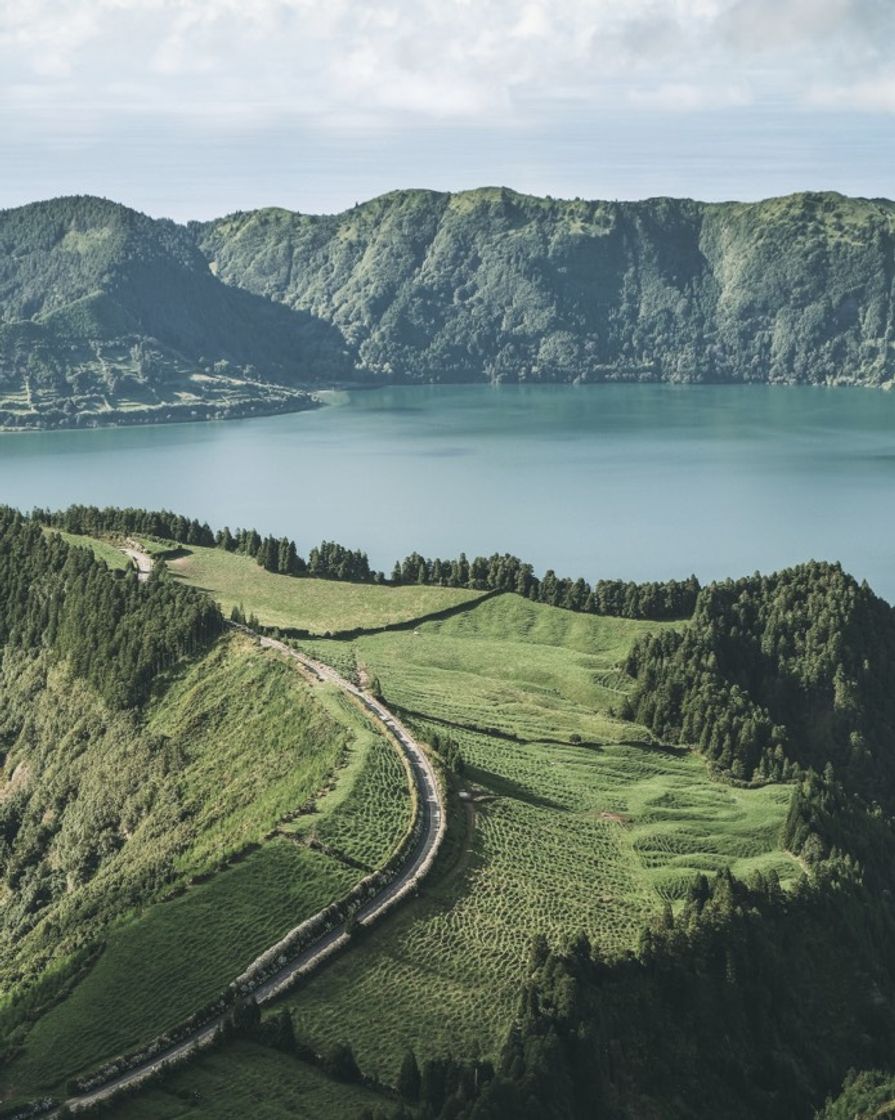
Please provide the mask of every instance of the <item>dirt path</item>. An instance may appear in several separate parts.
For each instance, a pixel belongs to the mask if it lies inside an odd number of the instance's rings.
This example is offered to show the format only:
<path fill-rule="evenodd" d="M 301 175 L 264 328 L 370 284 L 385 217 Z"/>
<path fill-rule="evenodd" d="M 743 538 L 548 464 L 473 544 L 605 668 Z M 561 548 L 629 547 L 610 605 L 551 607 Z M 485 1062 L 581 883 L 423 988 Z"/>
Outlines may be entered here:
<path fill-rule="evenodd" d="M 121 547 L 120 551 L 130 558 L 136 567 L 139 582 L 145 582 L 149 579 L 153 566 L 153 562 L 151 556 L 142 549 L 138 542 L 132 540 L 128 540 L 125 547 Z"/>

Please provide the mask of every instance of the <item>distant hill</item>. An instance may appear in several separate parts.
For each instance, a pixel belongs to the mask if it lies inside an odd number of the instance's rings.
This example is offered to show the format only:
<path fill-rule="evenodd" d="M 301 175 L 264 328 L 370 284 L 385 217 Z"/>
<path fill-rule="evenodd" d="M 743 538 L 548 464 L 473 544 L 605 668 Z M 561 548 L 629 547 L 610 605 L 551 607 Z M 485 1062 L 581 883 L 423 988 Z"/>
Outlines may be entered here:
<path fill-rule="evenodd" d="M 59 199 L 0 213 L 0 420 L 10 424 L 152 418 L 170 408 L 204 413 L 298 407 L 309 402 L 297 389 L 355 381 L 558 381 L 643 380 L 887 384 L 895 373 L 895 203 L 814 192 L 747 204 L 664 199 L 617 203 L 542 199 L 490 188 L 454 194 L 417 190 L 393 192 L 337 215 L 318 217 L 269 208 L 184 227 L 90 197 Z"/>
<path fill-rule="evenodd" d="M 312 402 L 298 387 L 349 374 L 351 367 L 336 331 L 306 313 L 292 311 L 217 280 L 188 230 L 169 221 L 157 221 L 108 201 L 80 197 L 54 200 L 0 213 L 0 424 L 21 425 L 184 418 L 303 407 Z"/>

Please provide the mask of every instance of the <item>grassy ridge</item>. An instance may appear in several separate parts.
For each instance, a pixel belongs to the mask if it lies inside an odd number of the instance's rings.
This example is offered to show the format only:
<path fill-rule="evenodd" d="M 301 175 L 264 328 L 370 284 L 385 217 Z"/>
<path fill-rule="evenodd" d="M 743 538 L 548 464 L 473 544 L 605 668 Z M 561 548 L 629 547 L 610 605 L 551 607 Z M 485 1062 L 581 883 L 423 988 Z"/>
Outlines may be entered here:
<path fill-rule="evenodd" d="M 319 634 L 357 628 L 367 629 L 415 619 L 477 598 L 481 593 L 463 589 L 417 586 L 394 587 L 282 576 L 265 571 L 251 558 L 218 549 L 191 547 L 188 556 L 170 562 L 169 569 L 185 582 L 208 591 L 217 599 L 226 615 L 235 606 L 243 605 L 265 626 L 302 629 Z"/>
<path fill-rule="evenodd" d="M 172 779 L 151 792 L 161 815 L 142 819 L 118 854 L 83 889 L 88 898 L 141 898 L 134 885 L 147 861 L 181 884 L 262 841 L 277 824 L 303 806 L 305 813 L 286 829 L 296 835 L 276 840 L 174 900 L 139 909 L 107 934 L 103 954 L 68 998 L 45 1014 L 24 1038 L 24 1054 L 0 1075 L 2 1094 L 22 1096 L 59 1087 L 67 1077 L 137 1045 L 179 1021 L 222 989 L 253 957 L 310 914 L 346 892 L 363 873 L 357 866 L 306 847 L 305 838 L 313 831 L 358 862 L 383 863 L 409 824 L 410 804 L 400 762 L 390 744 L 370 730 L 357 711 L 326 687 L 312 691 L 292 665 L 274 654 L 260 652 L 250 640 L 233 634 L 178 679 L 154 706 L 142 734 L 148 752 L 166 743 Z M 22 944 L 21 954 L 44 941 L 49 922 L 64 930 L 77 923 L 78 943 L 96 937 L 116 915 L 113 908 L 94 915 L 77 893 L 66 896 Z M 125 768 L 130 757 L 145 782 L 146 759 L 123 734 L 115 740 L 116 766 Z M 81 776 L 89 794 L 90 773 Z M 108 763 L 100 752 L 96 766 Z"/>

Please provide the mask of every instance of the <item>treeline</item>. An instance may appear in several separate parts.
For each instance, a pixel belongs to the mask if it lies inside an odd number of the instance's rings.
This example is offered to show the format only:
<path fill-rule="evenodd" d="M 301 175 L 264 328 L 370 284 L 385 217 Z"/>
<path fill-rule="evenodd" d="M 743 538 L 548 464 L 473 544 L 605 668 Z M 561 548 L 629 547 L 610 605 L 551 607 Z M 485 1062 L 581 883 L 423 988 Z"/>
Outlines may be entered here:
<path fill-rule="evenodd" d="M 785 779 L 809 768 L 822 772 L 829 763 L 848 787 L 874 797 L 895 794 L 895 758 L 890 747 L 895 733 L 895 694 L 890 673 L 895 660 L 895 610 L 833 564 L 809 563 L 775 574 L 713 584 L 700 592 L 691 624 L 684 630 L 646 636 L 633 647 L 625 668 L 637 681 L 625 704 L 624 715 L 648 726 L 662 740 L 694 745 L 722 769 L 740 779 Z"/>
<path fill-rule="evenodd" d="M 618 580 L 599 580 L 592 586 L 583 579 L 559 578 L 551 568 L 540 578 L 534 574 L 533 566 L 510 554 L 495 554 L 470 560 L 463 553 L 455 560 L 428 559 L 416 551 L 394 565 L 390 581 L 395 584 L 425 584 L 481 590 L 513 592 L 531 600 L 573 611 L 635 619 L 670 620 L 687 618 L 692 614 L 700 587 L 695 575 L 683 581 L 672 580 L 642 583 Z"/>
<path fill-rule="evenodd" d="M 73 505 L 60 512 L 37 508 L 32 513 L 33 519 L 48 526 L 77 535 L 96 536 L 106 534 L 116 534 L 124 537 L 135 534 L 192 545 L 210 547 L 215 545 L 217 539 L 208 524 L 167 511 L 149 511 L 142 509 Z"/>
<path fill-rule="evenodd" d="M 56 534 L 44 535 L 40 523 L 4 506 L 0 510 L 0 643 L 24 649 L 50 648 L 69 660 L 74 671 L 92 684 L 110 705 L 127 708 L 142 703 L 148 696 L 156 676 L 175 662 L 206 647 L 222 631 L 223 619 L 216 605 L 207 596 L 169 580 L 161 567 L 145 585 L 139 585 L 134 575 L 113 573 L 88 550 L 72 547 Z"/>
<path fill-rule="evenodd" d="M 99 536 L 106 534 L 145 536 L 188 546 L 213 547 L 250 556 L 262 567 L 273 573 L 295 576 L 308 576 L 354 582 L 382 581 L 382 574 L 371 572 L 367 554 L 359 550 L 351 550 L 335 542 L 325 541 L 311 549 L 307 561 L 298 552 L 295 541 L 285 537 L 263 536 L 254 529 L 238 529 L 233 533 L 228 526 L 214 533 L 208 524 L 166 510 L 150 511 L 139 509 L 74 505 L 60 512 L 37 508 L 31 516 L 41 523 L 76 535 Z"/>
<path fill-rule="evenodd" d="M 508 553 L 468 559 L 463 552 L 455 560 L 428 559 L 416 551 L 394 565 L 390 581 L 394 585 L 413 584 L 516 593 L 530 600 L 573 611 L 642 620 L 677 620 L 691 617 L 701 586 L 694 575 L 684 580 L 639 583 L 619 580 L 598 580 L 592 585 L 582 578 L 573 580 L 549 570 L 541 577 L 535 575 L 533 566 Z M 43 523 L 76 534 L 97 536 L 103 534 L 144 535 L 189 545 L 213 547 L 250 556 L 268 572 L 293 576 L 306 576 L 351 582 L 386 582 L 383 573 L 372 570 L 366 553 L 328 540 L 311 549 L 306 559 L 300 554 L 294 541 L 286 537 L 262 536 L 256 529 L 223 529 L 213 533 L 208 525 L 170 512 L 75 506 L 63 511 L 34 510 L 34 517 Z"/>

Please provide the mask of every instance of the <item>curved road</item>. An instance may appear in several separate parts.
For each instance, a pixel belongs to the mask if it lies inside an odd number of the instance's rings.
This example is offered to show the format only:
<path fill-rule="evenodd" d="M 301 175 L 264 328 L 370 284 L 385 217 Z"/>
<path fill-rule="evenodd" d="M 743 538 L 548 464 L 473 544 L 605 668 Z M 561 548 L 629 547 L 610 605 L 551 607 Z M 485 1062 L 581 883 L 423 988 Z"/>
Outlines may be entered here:
<path fill-rule="evenodd" d="M 419 839 L 407 856 L 404 866 L 391 881 L 364 903 L 354 916 L 358 923 L 368 927 L 415 889 L 432 865 L 443 838 L 446 822 L 445 807 L 432 763 L 408 730 L 383 703 L 360 689 L 331 668 L 271 638 L 260 637 L 244 627 L 237 627 L 258 638 L 261 647 L 273 650 L 294 660 L 319 681 L 332 684 L 354 697 L 364 706 L 371 718 L 385 728 L 399 745 L 409 763 L 417 791 L 422 826 Z M 136 1085 L 168 1065 L 183 1061 L 196 1052 L 211 1045 L 226 1016 L 222 1015 L 196 1029 L 179 1042 L 119 1076 L 88 1092 L 68 1099 L 65 1103 L 72 1112 L 111 1098 L 123 1090 Z M 352 938 L 341 925 L 324 934 L 256 988 L 251 995 L 259 1005 L 275 999 L 300 977 L 309 973 L 349 943 Z M 147 568 L 135 557 L 140 572 L 151 570 L 151 560 L 142 552 L 139 556 L 149 562 Z"/>

